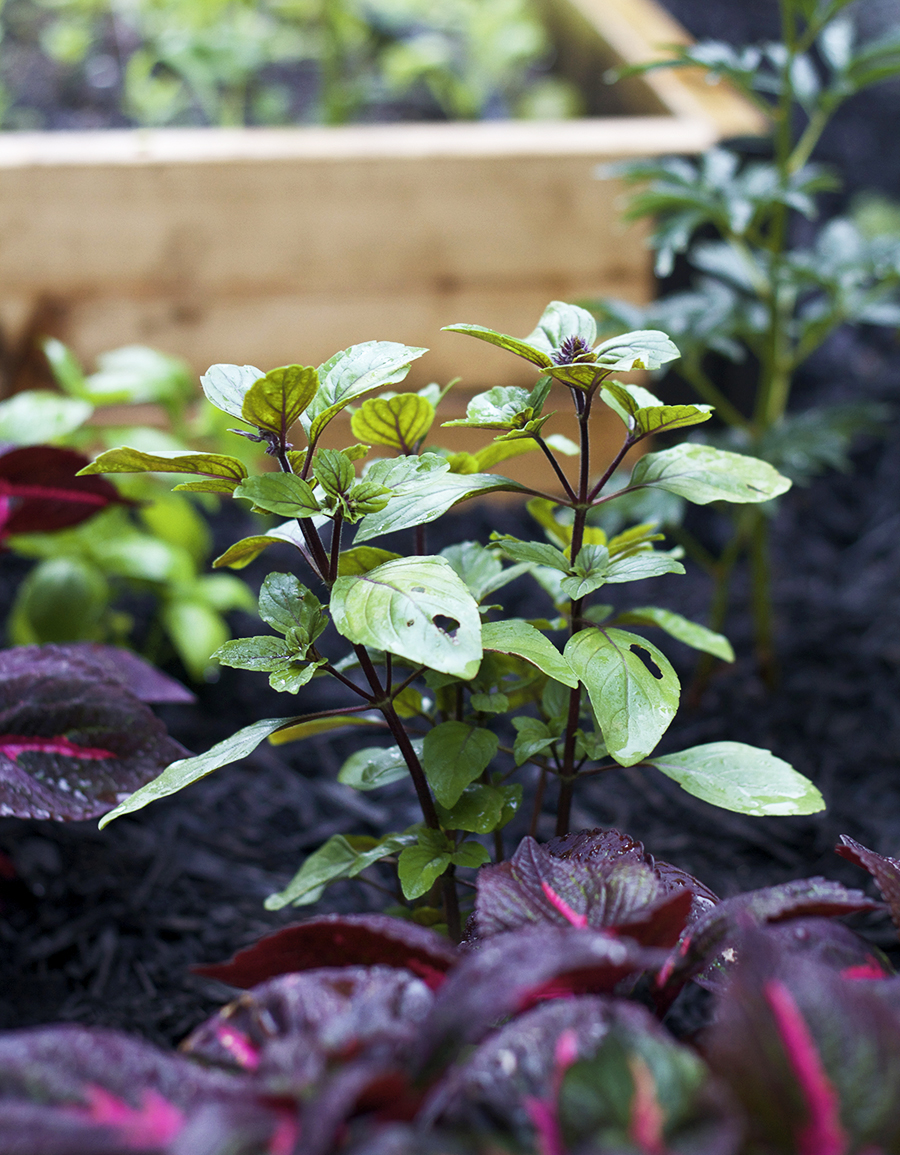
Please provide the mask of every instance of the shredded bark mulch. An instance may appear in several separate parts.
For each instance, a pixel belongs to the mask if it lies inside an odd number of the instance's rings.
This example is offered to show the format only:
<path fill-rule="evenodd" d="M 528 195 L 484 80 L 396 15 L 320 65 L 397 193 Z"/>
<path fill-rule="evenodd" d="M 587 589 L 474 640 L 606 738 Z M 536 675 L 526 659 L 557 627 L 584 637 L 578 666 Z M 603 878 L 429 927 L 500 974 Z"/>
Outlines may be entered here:
<path fill-rule="evenodd" d="M 161 1043 L 177 1042 L 222 1003 L 229 989 L 191 974 L 192 964 L 222 960 L 258 937 L 301 916 L 305 911 L 267 912 L 262 900 L 287 882 L 306 854 L 335 832 L 399 830 L 417 819 L 414 795 L 404 782 L 364 796 L 336 784 L 337 769 L 358 740 L 355 735 L 274 748 L 264 744 L 252 757 L 99 832 L 95 823 L 0 822 L 0 1029 L 62 1020 L 120 1027 Z M 774 524 L 773 561 L 781 682 L 774 693 L 764 686 L 751 658 L 745 577 L 740 578 L 727 630 L 740 657 L 734 666 L 718 672 L 695 710 L 682 709 L 665 741 L 671 749 L 728 738 L 770 748 L 817 782 L 829 804 L 825 814 L 795 819 L 752 819 L 729 814 L 691 798 L 657 772 L 632 769 L 589 780 L 577 793 L 572 827 L 616 826 L 643 840 L 651 852 L 689 870 L 722 895 L 820 872 L 862 886 L 861 872 L 831 852 L 841 832 L 885 854 L 900 854 L 900 426 L 895 416 L 880 439 L 861 444 L 849 475 L 832 473 L 782 499 Z M 174 737 L 198 752 L 254 719 L 342 704 L 330 685 L 315 682 L 296 700 L 269 691 L 264 676 L 224 670 L 218 683 L 199 688 L 197 705 L 161 709 Z M 796 389 L 796 405 L 864 399 L 900 404 L 900 348 L 893 333 L 843 331 L 807 366 Z M 892 84 L 856 102 L 825 143 L 829 159 L 840 159 L 853 187 L 898 188 L 900 162 L 878 143 L 896 122 L 897 86 Z M 667 0 L 667 5 L 697 35 L 774 35 L 771 4 L 734 6 L 722 0 Z M 708 582 L 694 567 L 686 575 L 642 583 L 632 601 L 658 603 L 703 621 L 708 607 Z M 492 529 L 525 531 L 516 510 L 481 506 L 450 516 L 430 534 L 430 549 L 467 538 L 486 541 Z M 315 911 L 380 909 L 391 896 L 358 881 L 334 886 Z M 26 567 L 6 555 L 0 592 L 4 606 Z M 880 946 L 897 941 L 885 919 L 871 917 L 861 925 Z M 693 654 L 674 642 L 667 648 L 686 682 L 693 668 Z M 867 120 L 866 169 L 860 172 L 853 118 Z M 271 553 L 255 570 L 255 579 L 291 564 L 291 555 Z M 222 547 L 241 534 L 228 512 L 215 525 Z M 515 588 L 525 613 L 535 597 L 524 584 Z M 248 617 L 234 621 L 238 632 L 255 632 Z M 552 815 L 547 811 L 539 834 L 552 836 Z M 506 835 L 510 848 L 523 829 L 521 823 Z"/>

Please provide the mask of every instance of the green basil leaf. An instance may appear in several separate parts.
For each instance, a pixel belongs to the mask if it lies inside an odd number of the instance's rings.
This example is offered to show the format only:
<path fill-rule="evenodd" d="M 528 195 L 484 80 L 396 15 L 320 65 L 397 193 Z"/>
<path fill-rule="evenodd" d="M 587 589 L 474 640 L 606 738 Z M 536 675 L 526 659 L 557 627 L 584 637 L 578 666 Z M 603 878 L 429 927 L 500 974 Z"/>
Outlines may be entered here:
<path fill-rule="evenodd" d="M 85 399 L 62 396 L 49 390 L 28 390 L 16 394 L 0 403 L 0 441 L 21 446 L 28 446 L 49 442 L 74 432 L 82 426 L 93 414 L 93 406 Z"/>
<path fill-rule="evenodd" d="M 269 511 L 279 516 L 299 518 L 312 517 L 322 512 L 309 484 L 294 474 L 290 473 L 273 472 L 245 479 L 235 490 L 234 496 L 250 500 L 255 507 Z"/>
<path fill-rule="evenodd" d="M 442 331 L 457 332 L 477 338 L 515 354 L 542 368 L 548 368 L 551 364 L 551 360 L 547 352 L 530 343 L 530 339 L 524 341 L 495 331 L 482 326 L 461 323 L 442 327 Z"/>
<path fill-rule="evenodd" d="M 476 869 L 490 861 L 490 854 L 485 846 L 470 840 L 462 843 L 451 856 L 450 863 L 465 868 Z"/>
<path fill-rule="evenodd" d="M 244 396 L 240 415 L 245 422 L 285 438 L 290 428 L 307 408 L 318 391 L 318 375 L 315 368 L 291 365 L 272 370 L 259 380 L 254 382 Z"/>
<path fill-rule="evenodd" d="M 527 338 L 527 342 L 551 355 L 558 353 L 566 340 L 576 340 L 587 349 L 591 349 L 596 339 L 597 331 L 596 321 L 591 313 L 578 306 L 559 301 L 552 301 L 544 311 L 536 328 Z"/>
<path fill-rule="evenodd" d="M 500 741 L 493 732 L 457 721 L 449 721 L 436 726 L 425 735 L 423 750 L 423 768 L 438 802 L 446 808 L 454 807 L 465 788 L 483 773 L 497 752 Z"/>
<path fill-rule="evenodd" d="M 465 418 L 442 423 L 443 427 L 458 426 L 505 430 L 520 429 L 535 415 L 530 405 L 530 391 L 517 386 L 496 386 L 485 392 L 474 396 L 468 403 Z"/>
<path fill-rule="evenodd" d="M 657 626 L 674 638 L 696 649 L 713 655 L 725 661 L 733 662 L 735 657 L 731 644 L 725 636 L 690 620 L 677 613 L 658 607 L 647 606 L 634 608 L 616 616 L 616 623 L 622 625 Z"/>
<path fill-rule="evenodd" d="M 524 659 L 552 678 L 573 688 L 578 685 L 578 679 L 563 655 L 543 633 L 522 619 L 511 619 L 497 622 L 485 622 L 482 627 L 482 645 L 485 650 L 515 655 Z"/>
<path fill-rule="evenodd" d="M 334 881 L 355 876 L 381 859 L 397 853 L 401 848 L 416 843 L 416 833 L 410 832 L 402 834 L 389 834 L 378 840 L 365 836 L 334 835 L 321 847 L 309 856 L 292 880 L 283 890 L 268 897 L 264 903 L 267 910 L 278 910 L 288 905 L 301 906 L 318 901 L 325 886 Z"/>
<path fill-rule="evenodd" d="M 722 741 L 702 745 L 677 753 L 654 757 L 649 763 L 678 783 L 688 793 L 716 806 L 742 814 L 755 816 L 774 815 L 802 815 L 820 812 L 825 809 L 824 800 L 815 785 L 785 762 L 767 751 L 737 742 Z"/>
<path fill-rule="evenodd" d="M 554 734 L 546 724 L 538 719 L 527 717 L 513 718 L 513 724 L 517 731 L 513 749 L 515 762 L 518 767 L 534 756 L 550 748 L 558 740 L 558 735 Z"/>
<path fill-rule="evenodd" d="M 424 397 L 418 394 L 407 393 L 388 398 L 368 398 L 351 418 L 351 427 L 354 435 L 362 441 L 394 448 L 405 454 L 413 453 L 417 445 L 428 432 L 435 418 L 435 407 Z"/>
<path fill-rule="evenodd" d="M 406 762 L 398 746 L 386 747 L 369 747 L 358 750 L 345 761 L 338 774 L 338 782 L 361 791 L 368 791 L 406 778 L 409 773 Z M 412 745 L 417 755 L 421 758 L 423 743 L 423 739 L 414 739 Z"/>
<path fill-rule="evenodd" d="M 357 530 L 355 542 L 360 543 L 381 535 L 434 521 L 458 502 L 478 494 L 502 490 L 522 490 L 520 485 L 508 479 L 491 474 L 453 474 L 449 472 L 449 462 L 436 454 L 427 453 L 417 457 L 403 457 L 393 460 L 375 460 L 365 474 L 365 480 L 373 481 L 392 490 L 393 494 L 384 509 L 364 517 Z"/>
<path fill-rule="evenodd" d="M 240 366 L 228 364 L 216 364 L 211 367 L 206 374 L 201 377 L 201 386 L 207 399 L 217 408 L 233 417 L 243 420 L 243 405 L 245 397 L 253 385 L 264 376 L 262 371 L 252 366 Z"/>
<path fill-rule="evenodd" d="M 409 899 L 420 898 L 430 890 L 450 864 L 450 857 L 454 847 L 446 835 L 437 830 L 428 830 L 421 827 L 418 842 L 412 846 L 404 846 L 397 861 L 397 872 L 404 895 Z"/>
<path fill-rule="evenodd" d="M 294 519 L 270 530 L 267 534 L 244 538 L 230 547 L 212 562 L 214 568 L 225 566 L 236 569 L 243 568 L 256 558 L 271 544 L 289 543 L 302 550 L 305 548 L 301 531 Z"/>
<path fill-rule="evenodd" d="M 441 825 L 446 829 L 485 834 L 499 828 L 512 817 L 521 801 L 522 786 L 503 786 L 497 787 L 480 784 L 474 784 L 466 787 L 453 808 L 437 807 Z"/>
<path fill-rule="evenodd" d="M 241 730 L 214 746 L 204 754 L 179 760 L 172 763 L 155 779 L 139 789 L 99 820 L 101 829 L 118 817 L 141 809 L 153 801 L 173 794 L 221 767 L 238 761 L 250 754 L 261 742 L 276 730 L 294 721 L 294 717 L 261 720 Z"/>
<path fill-rule="evenodd" d="M 570 564 L 569 560 L 562 551 L 546 543 L 519 541 L 509 536 L 492 538 L 509 558 L 516 561 L 552 567 L 566 574 L 570 572 Z"/>
<path fill-rule="evenodd" d="M 671 361 L 681 357 L 677 347 L 666 334 L 657 330 L 639 330 L 608 339 L 597 346 L 594 352 L 598 365 L 612 371 L 654 370 Z"/>
<path fill-rule="evenodd" d="M 619 629 L 590 627 L 575 634 L 565 646 L 564 657 L 585 686 L 598 724 L 611 756 L 622 765 L 631 765 L 642 760 L 653 750 L 674 717 L 679 702 L 680 684 L 676 673 L 664 655 L 653 645 L 637 635 Z M 645 652 L 660 676 L 649 669 L 635 650 Z"/>
<path fill-rule="evenodd" d="M 654 486 L 701 505 L 720 499 L 736 503 L 755 503 L 769 500 L 787 491 L 792 483 L 767 463 L 756 458 L 697 444 L 683 443 L 662 451 L 645 455 L 635 464 L 628 486 Z"/>
<path fill-rule="evenodd" d="M 410 557 L 387 562 L 364 574 L 338 578 L 332 590 L 330 608 L 334 623 L 339 632 L 351 642 L 371 646 L 403 657 L 434 670 L 467 679 L 475 676 L 482 656 L 481 623 L 477 605 L 466 587 L 443 557 Z M 449 619 L 449 632 L 442 628 L 439 619 Z"/>
<path fill-rule="evenodd" d="M 261 619 L 280 633 L 288 634 L 290 630 L 306 639 L 308 644 L 314 642 L 327 626 L 328 619 L 318 598 L 293 575 L 279 572 L 268 575 L 262 585 L 259 597 L 259 612 Z"/>
<path fill-rule="evenodd" d="M 247 477 L 247 468 L 237 459 L 223 454 L 187 453 L 180 451 L 168 451 L 151 454 L 125 446 L 101 453 L 95 461 L 81 470 L 79 475 L 148 472 L 200 474 L 213 479 L 221 484 L 225 493 L 231 491 Z"/>
<path fill-rule="evenodd" d="M 426 352 L 424 348 L 410 347 L 394 342 L 370 341 L 355 345 L 336 354 L 318 369 L 320 385 L 318 393 L 301 419 L 310 442 L 314 442 L 333 417 L 359 396 L 376 388 L 400 382 L 406 377 L 412 362 Z"/>
<path fill-rule="evenodd" d="M 323 718 L 313 718 L 276 731 L 267 739 L 271 745 L 281 745 L 291 742 L 301 740 L 338 729 L 357 726 L 377 727 L 386 725 L 381 714 L 373 711 L 361 713 L 336 715 Z"/>
<path fill-rule="evenodd" d="M 212 656 L 224 665 L 235 668 L 268 672 L 281 669 L 302 655 L 289 643 L 283 638 L 270 635 L 265 635 L 233 640 L 225 642 Z"/>
<path fill-rule="evenodd" d="M 401 556 L 390 551 L 370 546 L 358 546 L 344 551 L 340 554 L 338 566 L 338 576 L 349 576 L 366 573 L 387 561 L 394 560 Z"/>

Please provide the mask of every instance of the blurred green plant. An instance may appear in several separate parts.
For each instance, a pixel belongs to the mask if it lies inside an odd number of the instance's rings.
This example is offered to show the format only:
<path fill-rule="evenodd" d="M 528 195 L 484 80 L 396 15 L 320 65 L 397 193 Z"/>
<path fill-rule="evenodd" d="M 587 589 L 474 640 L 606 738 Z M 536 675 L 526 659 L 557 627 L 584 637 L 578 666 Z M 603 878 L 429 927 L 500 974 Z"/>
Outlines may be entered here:
<path fill-rule="evenodd" d="M 8 641 L 15 645 L 86 640 L 128 644 L 135 622 L 118 604 L 124 592 L 150 595 L 156 604 L 155 617 L 143 648 L 148 657 L 161 661 L 169 644 L 193 679 L 201 680 L 211 667 L 210 655 L 231 637 L 224 614 L 235 609 L 255 610 L 255 600 L 246 584 L 234 576 L 204 574 L 212 548 L 211 535 L 202 511 L 218 504 L 214 495 L 173 493 L 152 475 L 117 484 L 133 506 L 111 505 L 83 523 L 63 530 L 14 534 L 4 542 L 13 552 L 38 562 L 20 585 L 7 622 Z M 100 355 L 96 372 L 87 376 L 71 352 L 59 341 L 47 340 L 45 350 L 62 394 L 46 390 L 24 391 L 0 403 L 0 442 L 21 446 L 50 443 L 83 451 L 115 444 L 125 435 L 148 452 L 168 454 L 216 444 L 220 430 L 208 422 L 203 427 L 192 419 L 189 407 L 197 388 L 187 364 L 149 348 L 134 345 Z M 167 431 L 135 423 L 134 407 L 149 403 L 164 407 L 170 427 Z M 108 424 L 87 424 L 97 411 L 112 406 L 121 407 Z M 258 451 L 248 445 L 249 461 L 258 460 Z"/>
<path fill-rule="evenodd" d="M 559 78 L 540 75 L 552 55 L 545 31 L 526 0 L 447 0 L 440 7 L 421 0 L 162 0 L 11 0 L 1 21 L 21 42 L 30 42 L 68 74 L 101 88 L 120 88 L 121 112 L 139 125 L 206 124 L 213 125 L 280 124 L 298 120 L 335 124 L 358 118 L 374 106 L 408 98 L 432 113 L 462 120 L 490 115 L 559 116 L 578 114 L 581 105 L 575 90 Z"/>
<path fill-rule="evenodd" d="M 728 427 L 721 444 L 764 459 L 801 485 L 828 468 L 846 468 L 853 438 L 885 421 L 885 408 L 866 403 L 787 411 L 796 370 L 843 324 L 900 325 L 900 238 L 894 217 L 862 204 L 854 215 L 831 220 L 808 244 L 792 226 L 797 217 L 815 218 L 818 194 L 840 188 L 836 176 L 810 159 L 829 121 L 843 102 L 861 90 L 900 74 L 900 34 L 895 30 L 874 42 L 859 44 L 847 0 L 780 0 L 783 40 L 740 49 L 711 41 L 677 49 L 673 58 L 627 70 L 628 74 L 664 67 L 701 67 L 712 85 L 726 79 L 767 114 L 772 124 L 771 159 L 748 159 L 735 147 L 716 147 L 697 161 L 678 158 L 632 162 L 616 168 L 637 189 L 627 213 L 628 220 L 651 219 L 657 274 L 667 276 L 680 254 L 697 274 L 689 290 L 669 295 L 643 308 L 607 299 L 589 305 L 611 332 L 627 327 L 658 327 L 673 335 L 683 354 L 673 369 Z M 749 506 L 735 515 L 733 536 L 717 557 L 684 538 L 717 581 L 710 625 L 719 631 L 725 621 L 732 573 L 742 556 L 750 557 L 756 647 L 761 666 L 772 673 L 774 638 L 768 553 L 770 509 Z M 714 357 L 751 362 L 756 380 L 751 411 L 747 412 L 715 382 Z"/>

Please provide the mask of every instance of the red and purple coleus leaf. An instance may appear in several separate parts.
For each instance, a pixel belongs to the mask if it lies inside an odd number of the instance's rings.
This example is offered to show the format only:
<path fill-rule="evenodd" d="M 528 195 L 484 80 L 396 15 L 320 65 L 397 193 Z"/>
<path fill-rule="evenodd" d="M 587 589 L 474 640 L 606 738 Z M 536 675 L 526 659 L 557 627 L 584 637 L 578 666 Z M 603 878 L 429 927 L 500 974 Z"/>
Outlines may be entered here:
<path fill-rule="evenodd" d="M 879 854 L 843 834 L 835 849 L 838 854 L 862 867 L 873 877 L 887 905 L 894 923 L 900 933 L 900 859 Z"/>
<path fill-rule="evenodd" d="M 109 481 L 97 476 L 76 477 L 77 472 L 89 464 L 89 459 L 74 451 L 41 445 L 13 449 L 0 455 L 0 539 L 15 533 L 47 532 L 79 524 L 114 502 L 130 504 Z"/>
<path fill-rule="evenodd" d="M 244 1099 L 252 1105 L 258 1097 L 249 1080 L 204 1068 L 179 1055 L 169 1054 L 147 1043 L 108 1030 L 62 1025 L 0 1034 L 0 1135 L 18 1114 L 25 1129 L 14 1133 L 23 1150 L 43 1151 L 39 1121 L 29 1122 L 28 1106 L 40 1103 L 43 1124 L 49 1125 L 59 1142 L 52 1150 L 78 1150 L 78 1141 L 85 1139 L 84 1153 L 131 1150 L 162 1150 L 183 1133 L 188 1118 L 206 1104 Z M 29 1146 L 30 1128 L 34 1126 L 34 1144 Z"/>
<path fill-rule="evenodd" d="M 423 983 L 405 970 L 376 966 L 372 967 L 331 967 L 275 977 L 248 991 L 194 1031 L 182 1045 L 182 1051 L 205 1062 L 236 1071 L 253 1072 L 269 1094 L 297 1094 L 317 1084 L 334 1063 L 351 1058 L 360 1059 L 377 1052 L 389 1068 L 395 1057 L 408 1049 L 432 1007 L 434 996 Z"/>
<path fill-rule="evenodd" d="M 643 948 L 634 941 L 585 928 L 542 924 L 488 938 L 459 962 L 437 994 L 433 1011 L 422 1027 L 422 1057 L 429 1065 L 442 1061 L 462 1044 L 480 1039 L 493 1024 L 510 1015 L 520 1013 L 545 1000 L 573 995 L 611 992 L 621 979 L 645 970 L 655 970 L 665 957 L 662 951 Z"/>
<path fill-rule="evenodd" d="M 778 926 L 749 929 L 738 941 L 737 961 L 719 995 L 715 1019 L 700 1042 L 714 1069 L 725 1079 L 744 1106 L 750 1125 L 749 1146 L 756 1150 L 788 1151 L 801 1155 L 828 1155 L 897 1150 L 900 1139 L 900 980 L 888 977 L 878 982 L 849 981 L 836 969 L 817 960 L 812 952 L 797 954 L 783 951 Z"/>
<path fill-rule="evenodd" d="M 511 1132 L 522 1149 L 528 1149 L 533 1141 L 532 1129 L 527 1126 L 527 1114 L 537 1129 L 558 1127 L 557 1106 L 560 1084 L 567 1069 L 575 1060 L 593 1055 L 614 1024 L 641 1025 L 652 1018 L 642 1006 L 606 996 L 577 996 L 540 1003 L 492 1032 L 463 1063 L 452 1067 L 430 1095 L 422 1114 L 423 1126 L 438 1119 L 462 1130 L 483 1128 L 485 1114 Z"/>
<path fill-rule="evenodd" d="M 871 899 L 861 891 L 846 888 L 842 884 L 819 877 L 813 877 L 744 893 L 723 901 L 696 921 L 660 973 L 658 981 L 673 990 L 724 956 L 730 962 L 736 939 L 750 927 L 814 916 L 832 917 L 882 908 L 882 904 Z"/>
<path fill-rule="evenodd" d="M 28 818 L 79 820 L 100 816 L 184 754 L 183 748 L 168 736 L 164 726 L 140 700 L 98 668 L 66 653 L 71 647 L 31 646 L 0 652 L 0 815 Z"/>
<path fill-rule="evenodd" d="M 383 915 L 372 914 L 342 915 L 333 914 L 311 918 L 302 923 L 282 929 L 237 953 L 230 962 L 194 967 L 195 973 L 239 987 L 249 988 L 278 975 L 325 967 L 387 966 L 410 971 L 435 990 L 441 985 L 449 969 L 459 961 L 462 953 L 443 936 L 417 924 Z"/>
<path fill-rule="evenodd" d="M 525 926 L 539 924 L 583 926 L 624 934 L 646 945 L 672 947 L 691 917 L 715 903 L 715 896 L 694 879 L 671 866 L 663 873 L 641 845 L 615 831 L 594 831 L 560 839 L 543 846 L 526 837 L 509 861 L 479 871 L 476 904 L 476 929 L 479 937 L 486 938 Z"/>

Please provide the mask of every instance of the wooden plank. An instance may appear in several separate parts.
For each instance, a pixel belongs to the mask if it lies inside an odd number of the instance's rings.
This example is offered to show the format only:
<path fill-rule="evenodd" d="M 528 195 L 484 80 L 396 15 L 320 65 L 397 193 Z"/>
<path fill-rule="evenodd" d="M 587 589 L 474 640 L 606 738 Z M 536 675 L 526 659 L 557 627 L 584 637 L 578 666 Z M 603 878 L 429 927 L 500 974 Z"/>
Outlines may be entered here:
<path fill-rule="evenodd" d="M 186 357 L 199 371 L 217 359 L 254 363 L 264 368 L 295 361 L 315 364 L 349 343 L 375 338 L 400 340 L 434 349 L 411 378 L 412 382 L 462 375 L 473 388 L 522 381 L 515 358 L 438 331 L 447 322 L 473 321 L 518 334 L 529 332 L 546 301 L 602 295 L 645 300 L 652 286 L 643 231 L 621 226 L 622 187 L 617 181 L 593 179 L 597 164 L 625 157 L 704 150 L 741 118 L 734 110 L 718 121 L 708 88 L 698 95 L 680 74 L 631 80 L 620 89 L 626 115 L 554 123 L 506 122 L 287 129 L 138 130 L 85 133 L 0 134 L 0 320 L 8 337 L 25 329 L 40 302 L 45 313 L 66 319 L 59 332 L 88 361 L 105 349 L 132 342 L 150 343 Z M 548 0 L 548 16 L 559 33 L 561 61 L 573 76 L 587 69 L 595 87 L 608 64 L 647 57 L 661 37 L 673 41 L 686 35 L 648 0 Z"/>

